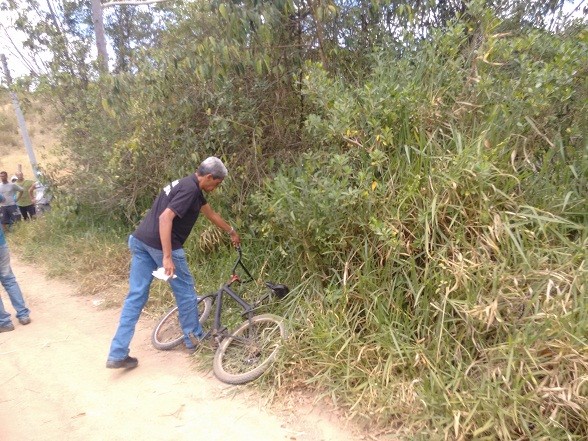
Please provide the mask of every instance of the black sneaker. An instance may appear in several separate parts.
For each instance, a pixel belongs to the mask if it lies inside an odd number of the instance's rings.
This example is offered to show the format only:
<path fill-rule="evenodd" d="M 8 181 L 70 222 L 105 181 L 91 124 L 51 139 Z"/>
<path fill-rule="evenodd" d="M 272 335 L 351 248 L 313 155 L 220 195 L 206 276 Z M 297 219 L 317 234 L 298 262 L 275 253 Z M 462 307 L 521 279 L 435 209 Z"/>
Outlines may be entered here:
<path fill-rule="evenodd" d="M 0 333 L 4 332 L 8 332 L 16 330 L 15 329 L 14 325 L 11 324 L 6 326 L 1 326 L 0 329 Z"/>
<path fill-rule="evenodd" d="M 106 367 L 112 369 L 120 369 L 118 368 L 130 369 L 134 368 L 138 366 L 138 359 L 130 356 L 127 356 L 124 360 L 116 361 L 107 360 Z"/>

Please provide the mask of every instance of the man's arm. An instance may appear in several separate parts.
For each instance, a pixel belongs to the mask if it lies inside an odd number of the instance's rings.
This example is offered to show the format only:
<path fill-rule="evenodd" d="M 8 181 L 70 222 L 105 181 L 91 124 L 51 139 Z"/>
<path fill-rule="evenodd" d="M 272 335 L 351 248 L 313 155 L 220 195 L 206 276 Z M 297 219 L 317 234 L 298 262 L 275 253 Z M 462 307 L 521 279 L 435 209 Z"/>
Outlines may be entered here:
<path fill-rule="evenodd" d="M 28 191 L 30 197 L 32 202 L 34 203 L 36 202 L 36 198 L 34 194 L 36 187 L 37 189 L 37 184 L 35 183 L 32 185 L 31 185 Z"/>
<path fill-rule="evenodd" d="M 19 200 L 23 193 L 24 189 L 20 186 L 16 184 L 12 184 L 15 186 L 13 187 L 16 191 L 16 193 L 17 195 L 15 199 L 15 202 Z"/>
<path fill-rule="evenodd" d="M 165 270 L 165 274 L 172 277 L 175 271 L 175 266 L 173 262 L 172 255 L 171 235 L 173 223 L 176 213 L 169 208 L 166 208 L 159 217 L 159 233 L 162 246 L 163 256 L 163 266 Z"/>
<path fill-rule="evenodd" d="M 212 223 L 224 231 L 230 234 L 233 245 L 236 246 L 240 245 L 240 238 L 232 226 L 225 221 L 222 217 L 211 208 L 209 204 L 206 204 L 201 207 L 200 212 L 206 216 Z"/>

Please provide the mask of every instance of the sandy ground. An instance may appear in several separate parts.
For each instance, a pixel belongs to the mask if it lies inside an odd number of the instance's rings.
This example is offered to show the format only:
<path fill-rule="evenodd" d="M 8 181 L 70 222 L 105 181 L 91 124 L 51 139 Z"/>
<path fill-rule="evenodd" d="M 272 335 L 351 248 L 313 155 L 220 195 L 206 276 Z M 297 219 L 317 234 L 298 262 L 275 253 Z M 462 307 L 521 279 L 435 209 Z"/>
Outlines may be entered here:
<path fill-rule="evenodd" d="M 186 440 L 200 439 L 211 441 L 255 440 L 260 441 L 292 440 L 305 441 L 349 441 L 366 438 L 352 431 L 346 422 L 308 405 L 288 409 L 281 406 L 267 407 L 267 401 L 245 388 L 225 385 L 214 378 L 211 373 L 203 373 L 194 368 L 189 356 L 181 351 L 159 352 L 150 345 L 150 337 L 153 321 L 147 318 L 140 320 L 132 345 L 132 354 L 140 359 L 139 367 L 131 371 L 105 369 L 105 362 L 111 338 L 118 322 L 119 309 L 101 309 L 92 298 L 74 295 L 74 287 L 63 282 L 46 278 L 42 271 L 17 259 L 13 253 L 12 266 L 31 311 L 32 323 L 24 327 L 15 320 L 15 331 L 0 334 L 0 439 L 4 441 L 71 440 Z M 8 311 L 14 313 L 4 290 L 0 288 L 0 294 Z"/>

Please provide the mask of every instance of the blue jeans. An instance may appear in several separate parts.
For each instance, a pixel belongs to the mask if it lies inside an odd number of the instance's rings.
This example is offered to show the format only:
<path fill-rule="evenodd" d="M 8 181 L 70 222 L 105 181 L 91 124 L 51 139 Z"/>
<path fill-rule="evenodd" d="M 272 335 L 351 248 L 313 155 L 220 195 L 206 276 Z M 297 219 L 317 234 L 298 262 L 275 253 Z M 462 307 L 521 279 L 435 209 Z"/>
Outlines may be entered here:
<path fill-rule="evenodd" d="M 10 257 L 7 245 L 0 245 L 0 281 L 5 289 L 16 312 L 16 317 L 21 318 L 28 317 L 30 313 L 29 309 L 26 306 L 20 288 L 12 271 L 10 264 Z M 4 327 L 11 325 L 10 314 L 6 312 L 2 301 L 0 297 L 0 326 Z"/>
<path fill-rule="evenodd" d="M 147 245 L 131 235 L 128 242 L 132 256 L 129 280 L 129 292 L 122 308 L 119 325 L 111 344 L 108 361 L 122 361 L 129 355 L 129 346 L 142 310 L 148 299 L 150 286 L 153 279 L 152 272 L 163 265 L 163 251 Z M 178 307 L 179 319 L 184 336 L 184 342 L 187 347 L 193 347 L 188 334 L 200 337 L 204 334 L 199 322 L 197 303 L 197 296 L 194 285 L 194 280 L 190 272 L 183 249 L 172 250 L 172 257 L 175 267 L 176 278 L 170 279 L 170 284 Z"/>

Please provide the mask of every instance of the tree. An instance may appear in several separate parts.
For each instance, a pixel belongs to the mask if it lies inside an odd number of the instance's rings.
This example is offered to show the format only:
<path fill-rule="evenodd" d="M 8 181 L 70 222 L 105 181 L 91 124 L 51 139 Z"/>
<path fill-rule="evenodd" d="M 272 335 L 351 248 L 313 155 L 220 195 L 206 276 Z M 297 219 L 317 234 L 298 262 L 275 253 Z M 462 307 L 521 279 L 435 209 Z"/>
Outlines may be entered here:
<path fill-rule="evenodd" d="M 103 72 L 108 72 L 108 56 L 103 17 L 103 12 L 100 0 L 91 0 L 92 10 L 92 21 L 94 26 L 94 30 L 98 55 L 98 64 Z"/>
<path fill-rule="evenodd" d="M 158 40 L 158 30 L 156 23 L 158 13 L 146 7 L 121 5 L 115 8 L 107 15 L 105 24 L 106 32 L 110 39 L 112 48 L 114 52 L 114 65 L 113 69 L 114 73 L 131 72 L 136 71 L 138 67 L 136 59 L 139 54 L 144 54 L 146 49 L 150 48 L 156 45 Z"/>
<path fill-rule="evenodd" d="M 12 45 L 17 47 L 17 52 L 30 61 L 31 74 L 36 77 L 44 76 L 52 85 L 57 84 L 64 74 L 81 81 L 81 84 L 87 84 L 91 76 L 90 60 L 92 35 L 89 7 L 82 0 L 76 0 L 59 3 L 52 0 L 46 0 L 42 3 L 30 0 L 4 0 L 0 5 L 0 9 L 11 13 L 12 23 L 2 25 L 7 34 L 11 28 L 24 34 L 25 38 L 20 49 L 17 41 L 11 41 Z"/>

